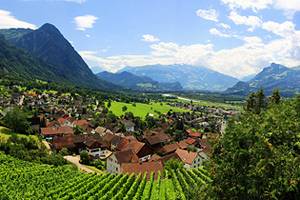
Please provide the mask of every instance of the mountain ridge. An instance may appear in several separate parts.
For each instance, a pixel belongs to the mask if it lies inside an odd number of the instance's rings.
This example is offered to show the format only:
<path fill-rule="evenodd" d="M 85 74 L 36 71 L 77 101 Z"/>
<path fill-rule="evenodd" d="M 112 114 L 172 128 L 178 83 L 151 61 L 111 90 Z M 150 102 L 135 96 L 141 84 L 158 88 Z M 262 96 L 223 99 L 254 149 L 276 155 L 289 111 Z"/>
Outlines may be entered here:
<path fill-rule="evenodd" d="M 113 73 L 105 71 L 96 74 L 98 77 L 102 79 L 124 87 L 129 89 L 143 91 L 177 91 L 182 90 L 181 84 L 177 82 L 171 83 L 161 83 L 157 82 L 146 76 L 138 76 L 126 71 L 124 71 L 117 73 Z"/>
<path fill-rule="evenodd" d="M 167 82 L 179 82 L 185 90 L 200 90 L 219 91 L 223 91 L 237 83 L 238 79 L 223 74 L 209 69 L 204 67 L 191 66 L 191 65 L 176 64 L 174 65 L 149 65 L 134 67 L 129 66 L 122 69 L 117 72 L 127 71 L 139 76 L 147 76 L 160 83 Z"/>
<path fill-rule="evenodd" d="M 295 94 L 300 92 L 300 70 L 297 68 L 289 68 L 280 64 L 272 63 L 266 67 L 253 78 L 246 82 L 240 81 L 234 86 L 226 90 L 225 93 L 230 94 L 247 95 L 251 92 L 255 92 L 259 89 L 264 89 L 267 95 L 271 94 L 274 89 L 279 89 L 283 95 L 287 96 L 291 96 Z"/>
<path fill-rule="evenodd" d="M 9 39 L 9 42 L 13 45 L 24 50 L 45 64 L 45 68 L 51 66 L 49 70 L 59 77 L 63 79 L 67 80 L 73 84 L 79 86 L 90 87 L 90 88 L 107 90 L 119 88 L 113 84 L 102 80 L 96 77 L 88 66 L 85 62 L 73 47 L 64 37 L 58 29 L 52 24 L 46 23 L 39 28 L 35 30 L 21 29 L 7 29 L 0 31 L 0 34 L 4 35 L 5 38 Z"/>

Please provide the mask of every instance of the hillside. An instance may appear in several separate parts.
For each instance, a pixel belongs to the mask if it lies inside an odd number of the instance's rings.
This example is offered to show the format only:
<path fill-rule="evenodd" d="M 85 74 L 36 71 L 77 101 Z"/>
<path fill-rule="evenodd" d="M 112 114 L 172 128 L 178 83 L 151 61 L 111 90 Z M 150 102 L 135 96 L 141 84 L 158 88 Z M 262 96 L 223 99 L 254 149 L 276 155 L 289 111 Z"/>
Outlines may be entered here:
<path fill-rule="evenodd" d="M 36 58 L 43 62 L 41 72 L 47 71 L 51 71 L 59 79 L 64 79 L 78 86 L 82 86 L 95 88 L 100 89 L 110 89 L 117 88 L 112 84 L 108 83 L 97 78 L 92 72 L 88 66 L 68 41 L 64 37 L 60 32 L 54 25 L 49 24 L 45 24 L 36 30 L 20 29 L 8 29 L 0 31 L 0 35 L 1 34 L 14 45 L 26 51 Z M 33 74 L 38 76 L 41 74 L 35 73 Z"/>
<path fill-rule="evenodd" d="M 32 56 L 28 53 L 10 44 L 2 37 L 0 37 L 0 74 L 3 76 L 9 76 L 29 79 L 32 78 L 37 78 L 47 80 L 51 80 L 58 81 L 58 79 L 64 79 L 55 75 L 51 70 L 52 66 L 46 64 L 40 61 Z"/>
<path fill-rule="evenodd" d="M 97 74 L 97 76 L 101 79 L 123 87 L 126 88 L 135 90 L 146 91 L 177 91 L 182 90 L 182 89 L 181 85 L 177 82 L 171 83 L 161 83 L 157 82 L 146 76 L 138 76 L 126 71 L 118 73 L 112 73 L 105 71 Z"/>
<path fill-rule="evenodd" d="M 139 176 L 124 174 L 116 174 L 104 173 L 100 175 L 90 174 L 84 174 L 79 172 L 68 166 L 56 167 L 49 165 L 42 165 L 19 160 L 0 153 L 0 165 L 1 169 L 0 180 L 0 196 L 4 199 L 68 199 L 98 199 L 105 200 L 116 199 L 114 200 L 123 199 L 129 200 L 132 199 L 161 199 L 176 200 L 174 199 L 184 200 L 188 199 L 188 195 L 191 195 L 187 189 L 191 186 L 203 185 L 211 180 L 207 175 L 206 169 L 200 168 L 189 170 L 182 169 L 169 171 L 169 178 L 163 178 L 161 173 L 155 181 L 152 176 L 149 181 L 144 174 Z"/>
<path fill-rule="evenodd" d="M 271 65 L 265 68 L 253 78 L 246 82 L 239 82 L 234 86 L 226 91 L 226 93 L 231 94 L 246 95 L 259 89 L 262 88 L 264 89 L 266 94 L 270 94 L 275 89 L 280 89 L 281 93 L 286 96 L 291 96 L 296 93 L 300 92 L 300 70 L 297 68 L 289 68 L 285 66 L 278 64 L 272 63 Z"/>
<path fill-rule="evenodd" d="M 179 82 L 185 90 L 201 90 L 218 91 L 222 91 L 232 86 L 238 82 L 238 80 L 234 78 L 220 73 L 203 67 L 199 67 L 187 65 L 147 65 L 149 66 L 131 67 L 126 67 L 119 71 L 127 71 L 139 76 L 147 76 L 158 82 Z"/>

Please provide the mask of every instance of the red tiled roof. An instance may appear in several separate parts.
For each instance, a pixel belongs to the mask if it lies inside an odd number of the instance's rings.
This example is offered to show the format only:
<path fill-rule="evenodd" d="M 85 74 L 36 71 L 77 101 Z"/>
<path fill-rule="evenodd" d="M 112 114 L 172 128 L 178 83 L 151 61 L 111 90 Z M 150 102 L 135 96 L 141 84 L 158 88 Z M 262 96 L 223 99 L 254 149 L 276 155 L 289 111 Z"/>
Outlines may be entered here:
<path fill-rule="evenodd" d="M 78 126 L 88 126 L 89 124 L 89 122 L 88 121 L 83 119 L 84 120 L 75 120 L 73 123 L 73 125 Z"/>
<path fill-rule="evenodd" d="M 188 145 L 184 140 L 182 141 L 181 141 L 177 143 L 179 147 L 179 148 L 183 149 L 187 149 Z"/>
<path fill-rule="evenodd" d="M 145 137 L 145 140 L 151 145 L 159 144 L 160 143 L 168 142 L 172 139 L 166 134 L 161 132 L 151 132 L 151 134 L 147 134 Z"/>
<path fill-rule="evenodd" d="M 197 141 L 195 139 L 188 137 L 190 138 L 188 138 L 184 140 L 188 145 L 192 145 Z"/>
<path fill-rule="evenodd" d="M 179 148 L 178 144 L 176 143 L 172 144 L 169 144 L 162 147 L 159 151 L 160 153 L 164 154 L 168 154 L 176 151 L 177 148 Z"/>
<path fill-rule="evenodd" d="M 69 136 L 62 137 L 58 137 L 54 138 L 53 143 L 52 141 L 52 146 L 57 150 L 61 150 L 63 148 L 69 148 L 67 149 L 75 148 L 74 140 L 72 139 L 75 139 L 71 136 L 73 135 L 69 135 Z"/>
<path fill-rule="evenodd" d="M 186 131 L 190 137 L 192 137 L 196 138 L 201 137 L 201 133 L 191 130 L 193 129 L 190 129 L 186 130 Z"/>
<path fill-rule="evenodd" d="M 66 120 L 66 118 L 58 118 L 57 121 L 61 124 L 63 124 Z"/>
<path fill-rule="evenodd" d="M 65 126 L 61 126 L 63 127 L 53 127 L 41 128 L 41 134 L 44 136 L 52 136 L 64 134 L 73 134 L 73 129 L 71 127 Z"/>
<path fill-rule="evenodd" d="M 116 147 L 117 150 L 120 151 L 125 150 L 125 149 L 129 143 L 129 140 L 125 138 L 120 138 L 120 139 Z"/>
<path fill-rule="evenodd" d="M 145 144 L 145 143 L 140 142 L 136 140 L 131 140 L 128 145 L 127 147 L 128 149 L 132 149 L 135 153 L 137 153 L 142 149 Z"/>
<path fill-rule="evenodd" d="M 123 150 L 125 151 L 121 151 L 115 152 L 115 155 L 118 161 L 118 163 L 122 164 L 123 163 L 127 163 L 138 162 L 139 159 L 138 158 L 136 154 L 131 150 Z"/>
<path fill-rule="evenodd" d="M 178 156 L 183 162 L 188 164 L 191 165 L 193 161 L 197 156 L 197 153 L 195 152 L 189 152 L 185 150 L 179 149 L 177 149 L 175 153 L 178 155 Z"/>
<path fill-rule="evenodd" d="M 161 161 L 152 161 L 152 162 L 134 163 L 123 163 L 121 166 L 121 172 L 130 174 L 134 173 L 135 174 L 142 174 L 147 173 L 148 180 L 152 172 L 153 174 L 154 172 L 154 178 L 156 179 L 158 175 L 158 173 L 163 171 L 163 166 Z"/>

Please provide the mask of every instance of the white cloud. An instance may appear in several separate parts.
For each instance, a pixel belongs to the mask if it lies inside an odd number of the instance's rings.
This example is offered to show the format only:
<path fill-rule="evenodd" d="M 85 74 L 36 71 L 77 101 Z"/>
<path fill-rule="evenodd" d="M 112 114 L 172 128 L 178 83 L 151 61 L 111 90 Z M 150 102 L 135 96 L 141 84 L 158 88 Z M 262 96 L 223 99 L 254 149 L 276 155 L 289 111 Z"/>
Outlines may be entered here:
<path fill-rule="evenodd" d="M 264 22 L 262 25 L 262 29 L 266 30 L 282 37 L 287 37 L 295 34 L 295 24 L 289 21 L 286 21 L 282 23 L 278 23 L 273 21 L 267 21 L 269 22 Z"/>
<path fill-rule="evenodd" d="M 273 1 L 274 0 L 222 0 L 223 3 L 229 6 L 229 8 L 234 9 L 238 8 L 245 9 L 253 9 L 251 10 L 255 11 L 267 8 L 271 5 L 272 5 Z"/>
<path fill-rule="evenodd" d="M 300 1 L 298 0 L 288 0 L 288 2 L 285 0 L 276 0 L 275 3 L 274 8 L 278 9 L 283 10 L 285 15 L 290 19 L 291 19 L 296 11 L 300 11 Z"/>
<path fill-rule="evenodd" d="M 248 37 L 244 37 L 243 39 L 246 43 L 251 44 L 261 44 L 263 42 L 261 38 L 256 36 L 246 36 Z"/>
<path fill-rule="evenodd" d="M 63 0 L 69 2 L 73 2 L 81 4 L 85 3 L 87 0 Z"/>
<path fill-rule="evenodd" d="M 197 16 L 198 16 L 204 19 L 212 21 L 218 22 L 218 14 L 216 10 L 212 9 L 205 10 L 203 9 L 198 9 L 196 12 Z"/>
<path fill-rule="evenodd" d="M 236 24 L 239 25 L 243 25 L 250 26 L 249 31 L 253 31 L 256 27 L 260 27 L 262 23 L 262 21 L 259 17 L 255 16 L 244 16 L 240 15 L 235 11 L 231 11 L 228 17 L 230 19 Z"/>
<path fill-rule="evenodd" d="M 94 23 L 95 23 L 98 18 L 96 16 L 90 15 L 84 15 L 82 16 L 78 16 L 74 18 L 75 23 L 77 27 L 76 26 L 77 30 L 85 31 L 86 29 L 93 28 Z"/>
<path fill-rule="evenodd" d="M 300 11 L 300 1 L 298 0 L 221 0 L 224 4 L 228 5 L 230 9 L 234 10 L 237 9 L 251 9 L 256 12 L 259 10 L 261 10 L 269 8 L 274 8 L 280 10 L 282 10 L 286 16 L 290 19 L 292 19 L 294 14 L 296 11 Z"/>
<path fill-rule="evenodd" d="M 14 16 L 8 11 L 4 10 L 0 10 L 0 29 L 15 28 L 26 28 L 35 29 L 38 27 L 35 25 L 18 19 Z"/>
<path fill-rule="evenodd" d="M 88 34 L 84 35 L 88 38 L 92 37 Z"/>
<path fill-rule="evenodd" d="M 295 31 L 287 37 L 272 40 L 268 42 L 263 42 L 262 39 L 256 36 L 246 37 L 240 37 L 244 42 L 242 45 L 232 48 L 217 50 L 214 49 L 214 45 L 210 43 L 204 44 L 181 45 L 170 42 L 169 43 L 161 42 L 150 45 L 150 51 L 148 54 L 132 55 L 102 56 L 96 52 L 84 51 L 80 52 L 83 58 L 92 66 L 98 66 L 109 71 L 116 71 L 125 66 L 139 66 L 153 64 L 160 64 L 164 65 L 169 64 L 188 64 L 198 66 L 204 66 L 223 73 L 237 77 L 241 77 L 258 72 L 272 62 L 283 64 L 290 67 L 300 65 L 300 31 Z"/>
<path fill-rule="evenodd" d="M 216 28 L 212 28 L 209 30 L 210 34 L 222 37 L 231 37 L 229 34 L 223 33 L 217 29 Z"/>
<path fill-rule="evenodd" d="M 223 23 L 218 24 L 219 27 L 221 27 L 225 29 L 231 29 L 231 26 L 227 24 Z"/>
<path fill-rule="evenodd" d="M 161 40 L 157 37 L 153 35 L 149 34 L 144 34 L 142 37 L 142 41 L 149 42 L 157 42 Z"/>

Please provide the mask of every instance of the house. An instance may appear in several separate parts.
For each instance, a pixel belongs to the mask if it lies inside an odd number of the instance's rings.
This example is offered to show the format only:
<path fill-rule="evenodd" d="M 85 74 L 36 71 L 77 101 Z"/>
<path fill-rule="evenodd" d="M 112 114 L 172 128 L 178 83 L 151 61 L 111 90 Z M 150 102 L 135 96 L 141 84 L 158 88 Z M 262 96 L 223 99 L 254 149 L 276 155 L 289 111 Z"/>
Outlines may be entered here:
<path fill-rule="evenodd" d="M 179 148 L 178 144 L 176 143 L 172 143 L 174 144 L 169 144 L 164 146 L 158 150 L 158 153 L 161 155 L 165 155 L 170 154 L 175 152 L 177 148 Z"/>
<path fill-rule="evenodd" d="M 90 126 L 90 124 L 87 120 L 83 119 L 79 120 L 77 120 L 73 121 L 72 126 L 73 127 L 78 126 L 84 129 Z"/>
<path fill-rule="evenodd" d="M 99 126 L 95 129 L 95 133 L 96 133 L 103 137 L 108 133 L 112 134 L 114 133 L 110 130 L 104 127 Z"/>
<path fill-rule="evenodd" d="M 56 137 L 52 139 L 54 140 L 50 143 L 52 148 L 58 152 L 59 151 L 64 148 L 66 148 L 70 151 L 74 151 L 75 153 L 76 149 L 76 145 L 74 143 L 74 138 L 73 136 L 75 135 L 68 135 L 61 137 Z"/>
<path fill-rule="evenodd" d="M 107 159 L 107 171 L 111 173 L 121 173 L 121 164 L 127 163 L 131 163 L 138 162 L 139 159 L 138 158 L 135 153 L 131 150 L 126 150 L 122 151 L 115 152 L 110 156 Z"/>
<path fill-rule="evenodd" d="M 151 148 L 156 149 L 161 147 L 170 142 L 171 142 L 171 138 L 170 136 L 166 134 L 161 131 L 160 131 L 150 130 L 152 131 L 145 132 L 144 139 L 144 140 Z"/>
<path fill-rule="evenodd" d="M 146 174 L 148 181 L 150 178 L 152 172 L 154 176 L 154 179 L 157 179 L 158 175 L 158 174 L 163 172 L 163 165 L 161 161 L 151 161 L 153 162 L 149 162 L 131 163 L 125 163 L 121 164 L 121 173 L 126 173 L 131 174 L 133 173 L 137 175 L 140 174 Z"/>
<path fill-rule="evenodd" d="M 51 127 L 41 128 L 41 135 L 45 137 L 47 138 L 45 139 L 53 139 L 53 137 L 57 136 L 61 136 L 73 134 L 73 129 L 71 127 L 65 126 L 61 126 L 63 127 Z"/>
<path fill-rule="evenodd" d="M 139 160 L 143 162 L 149 160 L 153 151 L 144 143 L 139 141 L 133 137 L 126 137 L 127 141 L 126 145 L 123 146 L 123 149 L 119 149 L 122 150 L 128 150 L 130 149 L 138 156 Z"/>
<path fill-rule="evenodd" d="M 187 133 L 189 137 L 194 138 L 201 138 L 201 133 L 198 132 L 191 129 L 187 129 L 189 130 L 186 130 L 186 134 Z"/>
<path fill-rule="evenodd" d="M 179 159 L 184 163 L 184 167 L 188 169 L 191 168 L 196 168 L 201 166 L 204 160 L 206 160 L 208 158 L 204 152 L 190 152 L 185 150 L 179 149 L 177 149 L 175 153 L 176 153 Z"/>
<path fill-rule="evenodd" d="M 96 158 L 106 159 L 108 157 L 113 153 L 107 149 L 107 145 L 102 142 L 99 140 L 93 139 L 91 138 L 84 142 L 84 143 L 86 147 L 88 154 Z"/>
<path fill-rule="evenodd" d="M 125 127 L 126 132 L 134 132 L 135 130 L 135 123 L 134 123 L 130 120 L 124 120 L 126 119 L 122 120 L 122 123 Z"/>

